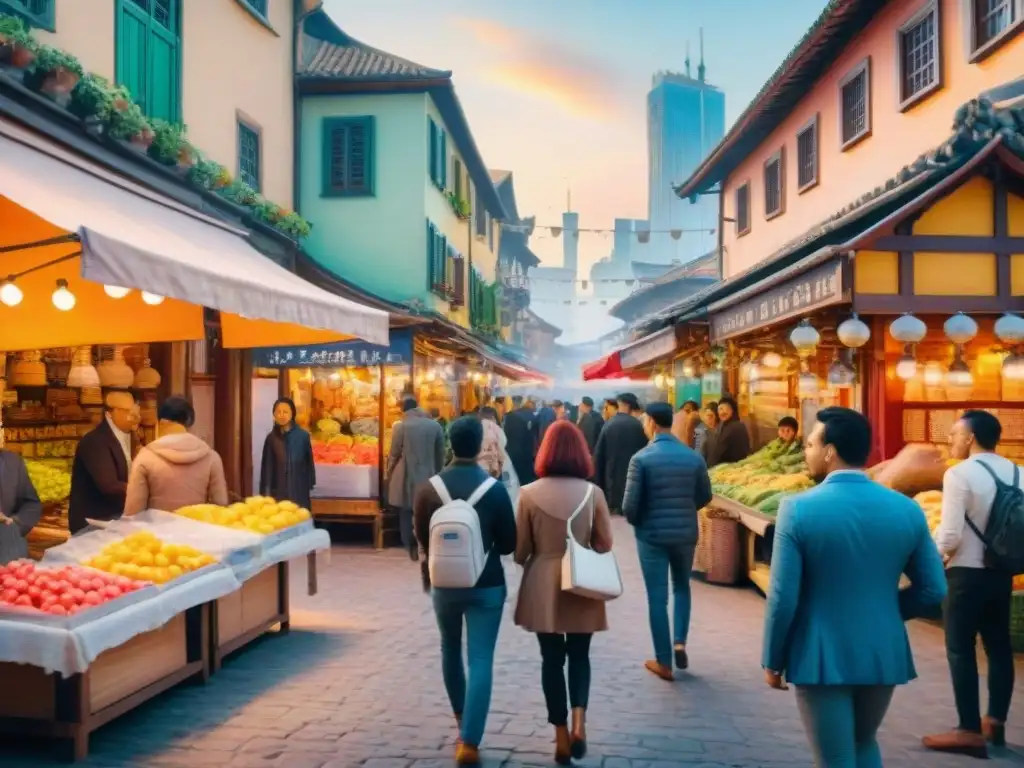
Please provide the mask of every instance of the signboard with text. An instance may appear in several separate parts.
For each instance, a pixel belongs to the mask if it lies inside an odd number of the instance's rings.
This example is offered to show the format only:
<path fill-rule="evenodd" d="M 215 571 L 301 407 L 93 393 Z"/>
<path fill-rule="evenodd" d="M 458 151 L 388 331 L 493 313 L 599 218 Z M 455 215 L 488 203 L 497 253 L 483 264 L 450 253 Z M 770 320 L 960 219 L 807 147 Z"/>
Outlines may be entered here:
<path fill-rule="evenodd" d="M 760 295 L 713 314 L 711 318 L 711 333 L 713 343 L 719 343 L 732 337 L 792 318 L 802 316 L 812 311 L 845 301 L 845 294 L 842 282 L 842 262 L 838 260 L 821 265 L 798 277 L 767 290 Z"/>
<path fill-rule="evenodd" d="M 253 366 L 265 368 L 318 367 L 356 367 L 386 365 L 409 365 L 412 361 L 413 340 L 411 330 L 390 330 L 390 342 L 388 346 L 376 345 L 356 340 L 351 341 L 298 346 L 258 348 L 253 350 Z"/>
<path fill-rule="evenodd" d="M 628 370 L 663 356 L 672 354 L 676 348 L 676 338 L 674 326 L 657 332 L 646 338 L 637 342 L 621 351 L 620 358 L 622 367 Z"/>

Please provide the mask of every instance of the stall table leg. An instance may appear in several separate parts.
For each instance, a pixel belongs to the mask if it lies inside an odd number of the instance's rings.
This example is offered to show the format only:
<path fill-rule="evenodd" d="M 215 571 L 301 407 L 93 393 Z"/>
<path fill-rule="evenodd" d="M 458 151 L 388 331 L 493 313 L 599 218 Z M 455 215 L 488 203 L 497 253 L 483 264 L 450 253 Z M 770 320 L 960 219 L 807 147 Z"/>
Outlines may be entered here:
<path fill-rule="evenodd" d="M 267 568 L 245 582 L 240 589 L 217 600 L 211 607 L 210 655 L 212 671 L 220 670 L 225 657 L 265 634 L 275 626 L 279 626 L 281 632 L 288 632 L 290 625 L 289 589 L 289 564 L 285 562 Z"/>

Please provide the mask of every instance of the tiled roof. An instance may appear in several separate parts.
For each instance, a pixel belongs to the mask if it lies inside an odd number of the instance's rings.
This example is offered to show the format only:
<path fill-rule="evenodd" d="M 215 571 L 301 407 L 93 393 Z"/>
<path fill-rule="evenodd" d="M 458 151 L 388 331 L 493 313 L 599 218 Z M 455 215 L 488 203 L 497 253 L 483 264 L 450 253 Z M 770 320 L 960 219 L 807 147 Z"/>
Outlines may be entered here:
<path fill-rule="evenodd" d="M 428 67 L 370 46 L 352 37 L 339 28 L 325 12 L 321 10 L 304 19 L 297 72 L 299 76 L 360 81 L 417 81 L 447 79 L 451 77 L 451 72 Z"/>

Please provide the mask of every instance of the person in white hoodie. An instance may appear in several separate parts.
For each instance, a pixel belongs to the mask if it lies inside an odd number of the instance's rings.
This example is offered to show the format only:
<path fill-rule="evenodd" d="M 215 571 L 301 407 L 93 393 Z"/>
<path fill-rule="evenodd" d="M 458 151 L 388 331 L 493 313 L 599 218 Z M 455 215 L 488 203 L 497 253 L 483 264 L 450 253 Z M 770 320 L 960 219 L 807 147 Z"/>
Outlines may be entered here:
<path fill-rule="evenodd" d="M 225 506 L 228 502 L 228 493 L 222 460 L 219 455 L 200 438 L 188 432 L 195 419 L 194 409 L 188 400 L 179 396 L 171 396 L 160 407 L 158 413 L 157 439 L 142 449 L 133 462 L 127 488 L 124 515 L 131 516 L 147 509 L 173 511 L 184 506 L 207 503 Z"/>

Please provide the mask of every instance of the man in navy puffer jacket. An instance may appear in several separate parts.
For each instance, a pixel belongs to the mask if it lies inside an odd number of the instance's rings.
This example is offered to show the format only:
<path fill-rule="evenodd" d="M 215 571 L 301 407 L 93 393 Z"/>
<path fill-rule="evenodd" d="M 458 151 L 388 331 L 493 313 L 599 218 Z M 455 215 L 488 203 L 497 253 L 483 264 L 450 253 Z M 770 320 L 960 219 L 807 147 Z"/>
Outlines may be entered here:
<path fill-rule="evenodd" d="M 643 418 L 644 428 L 652 439 L 650 444 L 633 456 L 629 464 L 622 509 L 624 515 L 635 530 L 640 561 L 648 599 L 649 619 L 656 658 L 645 665 L 650 672 L 666 680 L 673 680 L 672 662 L 673 650 L 668 617 L 668 582 L 670 574 L 674 593 L 674 653 L 676 667 L 684 670 L 688 665 L 686 646 L 691 606 L 689 581 L 699 532 L 697 511 L 712 500 L 711 485 L 706 465 L 702 457 L 671 434 L 673 412 L 669 403 L 648 404 Z"/>

